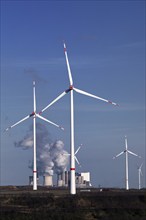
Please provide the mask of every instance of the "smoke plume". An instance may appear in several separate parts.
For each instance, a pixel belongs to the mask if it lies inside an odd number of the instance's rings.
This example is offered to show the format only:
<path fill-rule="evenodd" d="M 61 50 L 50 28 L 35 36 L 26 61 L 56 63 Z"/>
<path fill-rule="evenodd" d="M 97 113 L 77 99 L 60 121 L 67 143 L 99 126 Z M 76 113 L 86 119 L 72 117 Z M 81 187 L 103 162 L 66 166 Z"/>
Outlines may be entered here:
<path fill-rule="evenodd" d="M 52 142 L 50 138 L 49 133 L 45 126 L 37 122 L 36 127 L 36 135 L 37 155 L 37 166 L 38 174 L 41 175 L 47 174 L 50 175 L 61 173 L 61 172 L 66 170 L 69 160 L 68 152 L 64 150 L 64 143 L 60 140 L 58 140 L 54 142 Z M 19 141 L 14 143 L 15 147 L 19 147 L 25 150 L 28 149 L 32 149 L 33 145 L 33 132 L 32 125 L 29 130 L 22 140 Z M 33 169 L 33 161 L 29 166 L 29 168 Z"/>

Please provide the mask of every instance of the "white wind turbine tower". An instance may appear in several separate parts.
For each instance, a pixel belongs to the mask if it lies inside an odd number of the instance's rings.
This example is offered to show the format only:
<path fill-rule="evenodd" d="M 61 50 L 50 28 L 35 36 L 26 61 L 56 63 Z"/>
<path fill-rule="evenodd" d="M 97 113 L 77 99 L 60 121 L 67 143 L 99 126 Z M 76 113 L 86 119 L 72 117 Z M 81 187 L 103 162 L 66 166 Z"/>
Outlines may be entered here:
<path fill-rule="evenodd" d="M 117 104 L 108 100 L 102 98 L 86 92 L 82 90 L 78 89 L 73 86 L 73 81 L 70 66 L 69 64 L 67 52 L 65 42 L 64 45 L 64 50 L 67 67 L 69 79 L 69 88 L 62 93 L 55 99 L 43 109 L 40 113 L 41 113 L 44 111 L 60 99 L 65 95 L 70 92 L 70 152 L 71 156 L 70 165 L 71 176 L 70 193 L 72 194 L 76 194 L 75 177 L 75 163 L 74 140 L 74 104 L 73 93 L 74 91 L 81 94 L 106 102 L 114 105 L 117 106 Z"/>
<path fill-rule="evenodd" d="M 142 172 L 141 168 L 142 170 L 142 167 L 143 163 L 139 166 L 138 167 L 138 185 L 140 190 L 141 188 L 141 176 L 143 176 Z"/>
<path fill-rule="evenodd" d="M 128 167 L 128 153 L 132 155 L 137 156 L 140 158 L 142 158 L 140 156 L 136 154 L 131 151 L 128 150 L 127 138 L 125 135 L 125 150 L 118 154 L 114 157 L 112 158 L 114 159 L 125 153 L 125 172 L 126 176 L 125 177 L 126 190 L 129 190 L 129 177 L 128 170 L 129 172 Z"/>
<path fill-rule="evenodd" d="M 11 126 L 5 129 L 5 131 L 7 131 L 12 128 L 31 117 L 33 117 L 33 142 L 34 146 L 33 151 L 33 190 L 37 190 L 37 172 L 36 155 L 36 117 L 37 117 L 57 127 L 63 130 L 64 130 L 64 128 L 45 118 L 36 113 L 36 103 L 35 86 L 35 81 L 33 81 L 33 105 L 34 109 L 32 113 L 19 121 Z"/>

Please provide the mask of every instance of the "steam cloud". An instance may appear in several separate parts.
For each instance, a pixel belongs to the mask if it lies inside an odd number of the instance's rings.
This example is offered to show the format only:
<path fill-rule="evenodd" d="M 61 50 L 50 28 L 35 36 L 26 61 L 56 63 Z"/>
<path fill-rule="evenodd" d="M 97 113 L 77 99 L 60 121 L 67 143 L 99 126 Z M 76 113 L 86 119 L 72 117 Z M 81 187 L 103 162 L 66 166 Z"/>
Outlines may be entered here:
<path fill-rule="evenodd" d="M 67 167 L 69 160 L 68 152 L 64 150 L 64 143 L 60 140 L 55 141 L 54 143 L 50 141 L 50 139 L 48 131 L 45 126 L 37 122 L 36 127 L 36 133 L 37 153 L 37 164 L 38 174 L 40 175 L 44 175 L 45 173 L 49 175 L 53 175 L 55 173 L 57 174 L 62 172 L 63 171 L 67 170 Z M 25 150 L 33 147 L 33 131 L 32 126 L 31 126 L 28 132 L 24 137 L 23 140 L 14 143 L 15 147 L 20 147 Z M 29 164 L 29 168 L 33 169 L 33 164 L 32 162 L 30 166 Z"/>

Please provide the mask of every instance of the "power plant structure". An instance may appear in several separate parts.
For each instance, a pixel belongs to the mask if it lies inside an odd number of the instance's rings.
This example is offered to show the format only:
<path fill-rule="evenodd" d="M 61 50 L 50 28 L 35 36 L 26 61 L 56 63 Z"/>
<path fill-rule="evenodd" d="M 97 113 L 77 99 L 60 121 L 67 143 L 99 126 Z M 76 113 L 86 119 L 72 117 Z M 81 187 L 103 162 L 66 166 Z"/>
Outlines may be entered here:
<path fill-rule="evenodd" d="M 68 187 L 68 186 L 70 183 L 70 175 L 69 171 L 64 171 L 64 172 L 57 174 L 57 186 L 60 187 Z"/>
<path fill-rule="evenodd" d="M 29 176 L 29 185 L 32 186 L 33 186 L 33 176 Z M 39 185 L 39 178 L 37 174 L 37 185 Z"/>
<path fill-rule="evenodd" d="M 43 179 L 43 186 L 50 187 L 56 186 L 59 187 L 69 187 L 71 182 L 71 176 L 70 171 L 64 171 L 58 174 L 57 175 L 57 184 L 54 185 L 53 182 L 53 177 L 52 175 L 44 174 Z M 76 171 L 75 176 L 76 189 L 77 188 L 82 188 L 91 187 L 92 185 L 91 186 L 90 176 L 90 172 L 85 172 L 77 173 Z M 29 185 L 33 185 L 33 176 L 29 176 Z M 40 185 L 39 181 L 39 177 L 37 177 L 37 184 Z"/>
<path fill-rule="evenodd" d="M 43 185 L 46 186 L 53 186 L 53 176 L 49 175 L 44 175 L 43 178 Z"/>
<path fill-rule="evenodd" d="M 79 188 L 89 187 L 91 186 L 90 177 L 90 172 L 83 172 L 81 173 L 75 173 L 75 179 L 76 187 Z M 70 186 L 70 171 L 65 171 L 57 175 L 57 186 L 60 187 L 66 187 Z"/>

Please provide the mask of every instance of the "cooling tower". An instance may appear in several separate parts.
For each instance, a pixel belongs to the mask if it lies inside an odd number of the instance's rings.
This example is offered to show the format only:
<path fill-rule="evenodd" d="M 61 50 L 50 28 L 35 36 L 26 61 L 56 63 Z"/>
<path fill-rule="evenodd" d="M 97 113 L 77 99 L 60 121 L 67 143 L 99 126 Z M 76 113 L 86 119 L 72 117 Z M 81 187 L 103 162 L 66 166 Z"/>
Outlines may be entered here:
<path fill-rule="evenodd" d="M 60 187 L 65 186 L 63 184 L 63 180 L 58 180 L 58 187 Z"/>
<path fill-rule="evenodd" d="M 53 177 L 49 175 L 45 175 L 44 178 L 43 185 L 46 186 L 53 186 Z"/>

